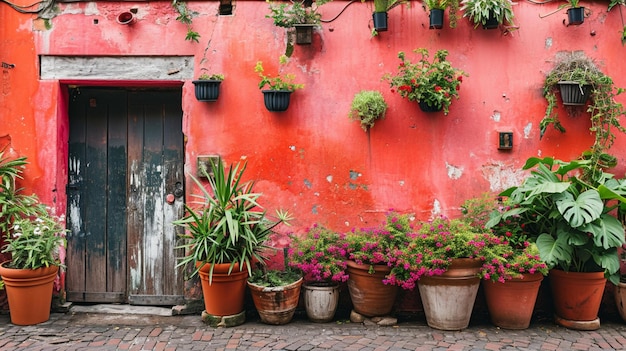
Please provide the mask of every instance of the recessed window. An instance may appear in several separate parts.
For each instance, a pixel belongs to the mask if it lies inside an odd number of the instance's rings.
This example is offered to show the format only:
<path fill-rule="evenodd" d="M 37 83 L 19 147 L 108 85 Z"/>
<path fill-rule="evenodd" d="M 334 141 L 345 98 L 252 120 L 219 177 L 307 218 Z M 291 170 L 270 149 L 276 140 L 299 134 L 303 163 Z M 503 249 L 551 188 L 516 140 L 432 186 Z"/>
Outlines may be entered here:
<path fill-rule="evenodd" d="M 232 15 L 233 13 L 233 9 L 232 0 L 220 0 L 219 11 L 219 15 Z"/>

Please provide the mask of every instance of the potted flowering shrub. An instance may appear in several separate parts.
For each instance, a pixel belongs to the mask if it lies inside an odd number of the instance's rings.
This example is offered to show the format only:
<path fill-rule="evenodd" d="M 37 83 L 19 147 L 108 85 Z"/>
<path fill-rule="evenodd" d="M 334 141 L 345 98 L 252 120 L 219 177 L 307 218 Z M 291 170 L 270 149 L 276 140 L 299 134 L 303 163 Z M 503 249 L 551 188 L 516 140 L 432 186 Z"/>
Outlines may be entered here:
<path fill-rule="evenodd" d="M 448 54 L 448 50 L 438 50 L 433 60 L 429 60 L 429 53 L 427 49 L 423 48 L 413 50 L 422 57 L 414 64 L 408 59 L 403 51 L 397 53 L 401 61 L 398 67 L 398 72 L 395 76 L 388 73 L 383 76 L 383 80 L 389 80 L 392 92 L 397 91 L 401 97 L 408 99 L 410 101 L 417 101 L 421 109 L 426 112 L 444 111 L 444 114 L 448 114 L 453 97 L 458 99 L 460 86 L 466 73 L 459 69 L 454 68 L 447 59 Z"/>
<path fill-rule="evenodd" d="M 289 266 L 302 272 L 304 279 L 303 285 L 305 310 L 309 319 L 314 322 L 328 322 L 333 319 L 339 302 L 339 284 L 347 281 L 345 256 L 346 251 L 343 239 L 344 235 L 316 224 L 310 228 L 304 236 L 291 235 L 292 242 L 288 250 Z"/>
<path fill-rule="evenodd" d="M 261 79 L 259 83 L 259 89 L 262 89 L 267 86 L 269 88 L 261 91 L 264 95 L 264 102 L 267 109 L 273 112 L 279 112 L 286 111 L 289 105 L 291 93 L 298 89 L 304 88 L 304 84 L 294 83 L 295 75 L 291 74 L 279 75 L 273 77 L 269 75 L 265 75 L 262 61 L 258 61 L 256 64 L 255 69 Z M 279 59 L 280 64 L 283 65 L 287 63 L 287 56 L 281 55 Z"/>
<path fill-rule="evenodd" d="M 198 77 L 198 79 L 191 82 L 194 84 L 194 90 L 197 101 L 212 102 L 217 100 L 219 96 L 219 92 L 221 83 L 224 79 L 224 75 L 220 74 L 203 74 Z"/>
<path fill-rule="evenodd" d="M 65 218 L 52 215 L 48 208 L 39 202 L 36 195 L 24 195 L 14 182 L 19 178 L 26 163 L 25 158 L 11 160 L 4 157 L 4 153 L 0 151 L 0 228 L 4 236 L 4 245 L 1 252 L 10 254 L 11 259 L 0 264 L 0 273 L 7 293 L 11 322 L 18 325 L 31 325 L 44 322 L 49 319 L 54 282 L 60 265 L 59 249 L 64 243 L 65 228 L 61 225 Z"/>

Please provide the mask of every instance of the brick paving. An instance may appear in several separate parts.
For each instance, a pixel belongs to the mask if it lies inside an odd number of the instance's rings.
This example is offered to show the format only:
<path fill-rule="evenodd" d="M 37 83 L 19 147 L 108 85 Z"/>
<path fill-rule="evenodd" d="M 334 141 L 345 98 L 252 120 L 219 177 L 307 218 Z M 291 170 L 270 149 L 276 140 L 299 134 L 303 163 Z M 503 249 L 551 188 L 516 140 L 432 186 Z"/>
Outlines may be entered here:
<path fill-rule="evenodd" d="M 344 320 L 322 324 L 312 323 L 297 315 L 291 323 L 283 326 L 272 326 L 263 324 L 252 318 L 239 327 L 214 329 L 203 324 L 199 316 L 158 316 L 90 313 L 77 313 L 71 311 L 65 314 L 53 313 L 50 321 L 34 326 L 17 326 L 10 323 L 8 315 L 0 315 L 0 350 L 204 350 L 297 351 L 345 350 L 350 351 L 456 350 L 626 350 L 626 324 L 618 320 L 603 321 L 600 329 L 596 331 L 576 331 L 557 326 L 549 320 L 534 321 L 528 330 L 512 331 L 499 329 L 486 322 L 472 320 L 469 328 L 462 331 L 442 331 L 429 328 L 423 319 L 402 320 L 394 327 L 380 327 L 369 323 L 357 324 Z"/>

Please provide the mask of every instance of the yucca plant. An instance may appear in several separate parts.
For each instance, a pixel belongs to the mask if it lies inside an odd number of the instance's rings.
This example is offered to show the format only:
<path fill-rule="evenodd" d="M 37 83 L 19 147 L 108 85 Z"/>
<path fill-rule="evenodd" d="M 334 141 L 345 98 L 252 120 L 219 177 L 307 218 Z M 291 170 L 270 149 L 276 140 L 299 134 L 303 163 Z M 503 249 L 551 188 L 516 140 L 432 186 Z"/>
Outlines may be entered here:
<path fill-rule="evenodd" d="M 202 193 L 192 195 L 196 200 L 185 206 L 187 215 L 173 223 L 186 229 L 179 237 L 185 242 L 177 248 L 185 250 L 186 255 L 180 258 L 177 267 L 199 262 L 203 265 L 207 263 L 212 264 L 208 279 L 212 280 L 214 264 L 230 263 L 230 273 L 237 262 L 240 270 L 247 269 L 251 275 L 251 261 L 255 260 L 262 264 L 265 260 L 263 253 L 267 247 L 265 243 L 274 228 L 281 223 L 288 222 L 291 218 L 289 212 L 277 210 L 277 220 L 271 220 L 266 217 L 266 212 L 257 202 L 262 194 L 253 191 L 254 181 L 242 181 L 247 162 L 235 164 L 226 169 L 221 159 L 211 164 L 211 174 L 205 169 L 201 170 L 208 179 L 209 189 L 196 177 L 190 176 Z M 196 275 L 200 267 L 197 265 L 191 276 Z"/>

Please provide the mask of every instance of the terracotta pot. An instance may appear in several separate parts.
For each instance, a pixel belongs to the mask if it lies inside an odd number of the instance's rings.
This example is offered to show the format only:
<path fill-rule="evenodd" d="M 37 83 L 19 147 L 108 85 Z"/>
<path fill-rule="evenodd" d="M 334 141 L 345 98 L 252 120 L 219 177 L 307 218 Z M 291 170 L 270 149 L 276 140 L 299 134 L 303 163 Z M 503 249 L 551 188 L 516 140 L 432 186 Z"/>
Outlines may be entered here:
<path fill-rule="evenodd" d="M 480 260 L 474 259 L 454 259 L 446 272 L 442 276 L 422 277 L 418 282 L 418 287 L 427 322 L 431 328 L 443 330 L 460 330 L 468 327 L 480 282 L 478 275 L 482 264 Z"/>
<path fill-rule="evenodd" d="M 622 320 L 626 322 L 626 283 L 621 282 L 616 285 L 615 290 L 614 296 L 619 315 L 621 316 Z"/>
<path fill-rule="evenodd" d="M 312 321 L 312 322 L 323 323 L 332 321 L 338 306 L 339 298 L 339 284 L 310 283 L 303 284 L 304 295 L 303 293 L 305 309 L 308 319 Z"/>
<path fill-rule="evenodd" d="M 525 329 L 529 327 L 538 293 L 543 278 L 543 274 L 523 274 L 523 278 L 514 278 L 503 283 L 484 280 L 482 282 L 486 301 L 491 321 L 495 325 L 501 328 L 508 329 Z"/>
<path fill-rule="evenodd" d="M 597 317 L 606 283 L 606 279 L 603 272 L 566 272 L 562 270 L 552 269 L 549 274 L 555 312 L 558 317 L 571 321 L 592 321 L 597 319 Z"/>
<path fill-rule="evenodd" d="M 254 304 L 262 321 L 267 324 L 280 325 L 285 324 L 290 322 L 298 305 L 301 287 L 303 280 L 301 277 L 299 280 L 286 286 L 276 287 L 265 287 L 254 284 L 248 281 L 248 285 L 250 289 Z"/>
<path fill-rule="evenodd" d="M 44 322 L 48 320 L 50 315 L 51 304 L 53 288 L 53 284 L 58 272 L 58 266 L 43 267 L 35 270 L 27 269 L 12 269 L 4 266 L 10 262 L 4 262 L 0 267 L 0 275 L 4 282 L 8 300 L 11 322 L 17 325 L 32 325 Z"/>
<path fill-rule="evenodd" d="M 398 287 L 394 285 L 386 285 L 382 282 L 385 277 L 392 269 L 384 265 L 374 265 L 374 274 L 368 274 L 370 265 L 364 264 L 358 264 L 353 261 L 347 261 L 348 287 L 354 310 L 358 313 L 369 317 L 390 315 L 394 305 Z"/>
<path fill-rule="evenodd" d="M 199 272 L 202 288 L 206 312 L 211 315 L 216 316 L 230 316 L 238 314 L 242 312 L 244 308 L 244 301 L 247 277 L 248 273 L 245 267 L 240 271 L 239 264 L 235 264 L 230 274 L 227 274 L 231 263 L 215 264 L 211 282 L 209 276 L 211 265 L 207 263 L 203 265 Z"/>

